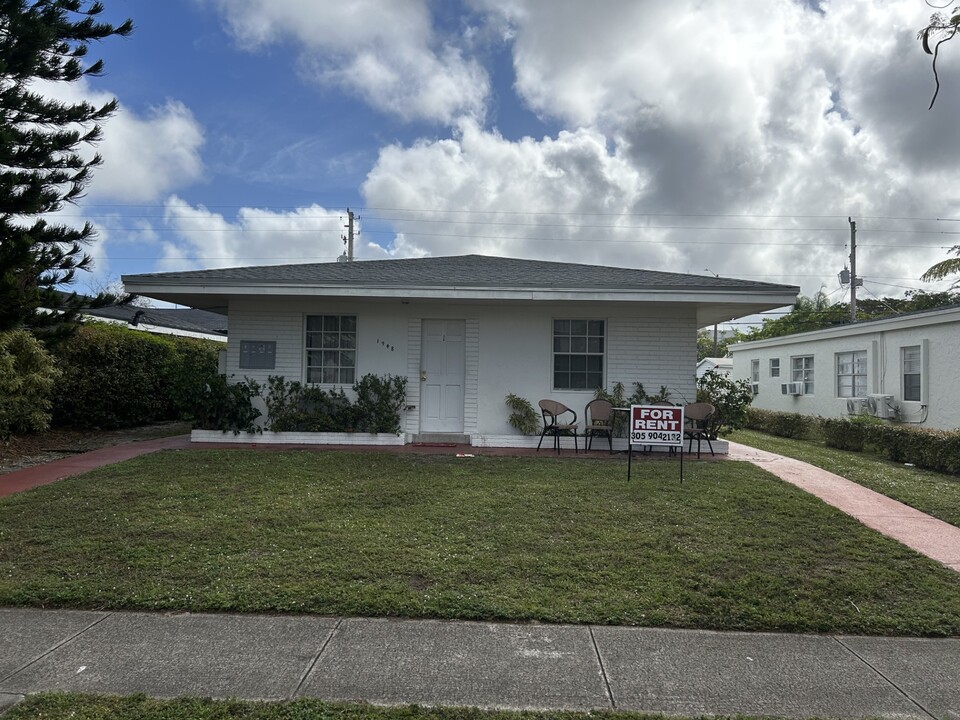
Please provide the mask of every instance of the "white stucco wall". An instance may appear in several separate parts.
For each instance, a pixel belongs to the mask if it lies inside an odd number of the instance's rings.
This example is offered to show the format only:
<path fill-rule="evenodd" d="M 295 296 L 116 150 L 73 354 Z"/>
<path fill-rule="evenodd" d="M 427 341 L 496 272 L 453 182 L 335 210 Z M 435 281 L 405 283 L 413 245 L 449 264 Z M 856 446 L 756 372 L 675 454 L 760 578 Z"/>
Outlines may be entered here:
<path fill-rule="evenodd" d="M 609 388 L 615 381 L 623 381 L 629 395 L 636 380 L 643 383 L 648 393 L 655 393 L 665 384 L 676 402 L 695 400 L 696 326 L 695 310 L 680 305 L 600 303 L 455 304 L 439 302 L 359 301 L 250 298 L 230 302 L 230 338 L 227 354 L 227 375 L 265 382 L 270 375 L 282 375 L 288 380 L 304 380 L 304 323 L 307 314 L 356 314 L 358 319 L 357 376 L 367 373 L 405 375 L 408 379 L 408 403 L 418 408 L 408 413 L 405 430 L 412 434 L 419 431 L 419 356 L 420 322 L 424 319 L 465 319 L 466 368 L 463 430 L 470 435 L 512 434 L 504 398 L 509 392 L 525 397 L 536 407 L 537 400 L 551 398 L 566 403 L 582 416 L 584 405 L 594 396 L 592 391 L 557 391 L 552 388 L 552 319 L 557 318 L 606 319 L 605 382 Z M 272 370 L 239 369 L 240 341 L 276 341 L 276 367 Z"/>
<path fill-rule="evenodd" d="M 957 360 L 960 356 L 960 308 L 870 322 L 731 346 L 734 363 L 733 378 L 750 380 L 751 360 L 760 360 L 760 390 L 754 399 L 754 406 L 762 409 L 834 417 L 847 416 L 846 399 L 837 396 L 836 354 L 864 350 L 867 356 L 867 394 L 891 394 L 899 407 L 901 422 L 939 429 L 954 429 L 960 427 L 960 378 L 957 371 Z M 921 374 L 921 402 L 903 402 L 901 347 L 920 346 L 924 349 L 924 365 Z M 815 389 L 812 395 L 791 396 L 781 394 L 780 384 L 791 381 L 791 357 L 813 355 Z M 769 372 L 770 358 L 780 358 L 781 378 L 771 378 Z"/>

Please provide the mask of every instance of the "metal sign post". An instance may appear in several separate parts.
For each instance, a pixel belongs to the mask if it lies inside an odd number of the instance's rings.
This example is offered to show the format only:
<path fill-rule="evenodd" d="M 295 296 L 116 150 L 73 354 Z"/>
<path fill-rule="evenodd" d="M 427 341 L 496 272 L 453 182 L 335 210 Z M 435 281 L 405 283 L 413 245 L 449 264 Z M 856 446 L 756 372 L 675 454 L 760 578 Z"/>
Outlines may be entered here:
<path fill-rule="evenodd" d="M 631 478 L 632 466 L 632 453 L 634 445 L 645 446 L 680 447 L 680 483 L 683 479 L 683 444 L 684 410 L 683 406 L 639 405 L 632 405 L 630 409 L 628 464 L 628 482 Z"/>

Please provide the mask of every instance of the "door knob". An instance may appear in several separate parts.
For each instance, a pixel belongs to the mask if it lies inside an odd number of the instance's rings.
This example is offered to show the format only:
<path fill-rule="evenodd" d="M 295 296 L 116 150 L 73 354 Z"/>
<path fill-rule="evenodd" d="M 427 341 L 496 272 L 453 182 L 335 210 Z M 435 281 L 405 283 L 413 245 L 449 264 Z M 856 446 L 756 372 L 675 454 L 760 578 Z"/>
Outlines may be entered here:
<path fill-rule="evenodd" d="M 427 372 L 424 370 L 422 370 L 421 373 L 421 381 L 426 381 L 427 379 Z"/>

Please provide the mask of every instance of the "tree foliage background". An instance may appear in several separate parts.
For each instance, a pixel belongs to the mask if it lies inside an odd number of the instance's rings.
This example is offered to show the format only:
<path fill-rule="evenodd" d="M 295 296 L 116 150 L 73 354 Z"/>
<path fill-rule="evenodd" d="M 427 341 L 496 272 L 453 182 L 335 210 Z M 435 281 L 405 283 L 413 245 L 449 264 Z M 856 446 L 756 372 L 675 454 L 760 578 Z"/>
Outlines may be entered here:
<path fill-rule="evenodd" d="M 117 109 L 115 100 L 98 107 L 86 102 L 63 103 L 36 90 L 38 82 L 72 82 L 102 73 L 103 61 L 87 62 L 89 43 L 113 36 L 128 36 L 134 28 L 130 19 L 117 26 L 98 21 L 103 4 L 72 0 L 0 0 L 0 331 L 26 327 L 41 336 L 54 337 L 75 326 L 80 308 L 91 303 L 75 294 L 58 293 L 58 288 L 73 283 L 77 271 L 90 268 L 91 258 L 84 249 L 96 236 L 89 222 L 78 228 L 48 220 L 48 216 L 80 198 L 91 180 L 91 170 L 102 162 L 99 154 L 85 159 L 80 150 L 83 145 L 96 143 L 102 132 L 99 123 Z M 91 304 L 100 307 L 117 299 L 102 293 Z"/>
<path fill-rule="evenodd" d="M 735 343 L 766 339 L 822 329 L 851 322 L 849 307 L 846 302 L 831 303 L 825 294 L 819 293 L 811 298 L 800 296 L 791 310 L 781 317 L 763 320 L 761 326 L 744 331 L 737 330 L 721 339 L 719 345 L 719 356 L 725 356 L 727 345 Z M 932 293 L 915 290 L 907 292 L 903 298 L 890 298 L 858 299 L 857 321 L 870 320 L 956 305 L 960 305 L 960 292 L 949 291 Z M 714 355 L 712 333 L 705 329 L 698 333 L 698 361 Z"/>
<path fill-rule="evenodd" d="M 936 12 L 932 15 L 927 26 L 921 28 L 918 34 L 923 50 L 928 54 L 932 55 L 932 68 L 936 85 L 928 110 L 932 109 L 936 101 L 940 86 L 938 67 L 939 52 L 942 45 L 955 37 L 960 29 L 960 5 L 956 5 L 949 13 Z M 928 0 L 927 4 L 936 7 Z M 945 9 L 945 5 L 939 9 Z"/>

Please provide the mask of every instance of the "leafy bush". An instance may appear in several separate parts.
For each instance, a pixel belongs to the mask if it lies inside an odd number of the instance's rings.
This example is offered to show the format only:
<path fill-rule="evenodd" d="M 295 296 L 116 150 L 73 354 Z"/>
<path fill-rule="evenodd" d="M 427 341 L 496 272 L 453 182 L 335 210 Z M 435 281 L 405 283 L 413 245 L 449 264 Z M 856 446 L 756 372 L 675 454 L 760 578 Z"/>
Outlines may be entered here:
<path fill-rule="evenodd" d="M 54 398 L 54 422 L 60 425 L 94 427 L 109 429 L 136 426 L 154 422 L 194 416 L 198 409 L 197 400 L 205 396 L 205 388 L 216 382 L 218 345 L 209 341 L 153 335 L 121 326 L 90 322 L 57 347 L 56 356 L 63 370 Z"/>
<path fill-rule="evenodd" d="M 54 421 L 59 425 L 92 427 L 110 429 L 135 426 L 157 421 L 172 419 L 177 414 L 168 388 L 171 366 L 175 353 L 173 343 L 168 339 L 121 327 L 103 324 L 92 324 L 82 327 L 55 351 L 64 373 L 57 384 L 54 400 Z"/>
<path fill-rule="evenodd" d="M 867 416 L 854 416 L 849 418 L 822 418 L 819 422 L 819 426 L 825 445 L 839 449 L 859 452 L 863 451 L 868 442 L 873 428 L 883 421 Z"/>
<path fill-rule="evenodd" d="M 282 376 L 271 376 L 268 380 L 268 392 L 264 399 L 267 407 L 267 429 L 276 432 L 328 432 L 354 430 L 355 413 L 351 402 L 342 390 L 326 391 L 322 389 L 305 385 L 298 381 L 286 382 Z"/>
<path fill-rule="evenodd" d="M 357 396 L 356 402 L 351 402 L 342 389 L 326 390 L 305 385 L 297 380 L 288 382 L 281 376 L 270 376 L 265 401 L 268 410 L 267 429 L 277 432 L 341 432 L 400 433 L 402 428 L 402 416 L 406 399 L 406 378 L 392 375 L 380 376 L 366 374 L 352 386 Z"/>
<path fill-rule="evenodd" d="M 960 474 L 960 431 L 934 430 L 894 424 L 879 423 L 869 427 L 868 447 L 884 457 L 894 462 L 911 463 L 917 466 L 945 473 Z"/>
<path fill-rule="evenodd" d="M 13 433 L 41 432 L 49 428 L 52 406 L 51 395 L 60 371 L 56 368 L 52 357 L 38 340 L 29 331 L 15 330 L 0 334 L 0 438 L 7 438 Z"/>
<path fill-rule="evenodd" d="M 195 398 L 194 405 L 191 411 L 194 421 L 194 427 L 198 429 L 228 431 L 236 435 L 242 432 L 261 432 L 255 421 L 262 415 L 261 411 L 253 405 L 252 399 L 261 394 L 261 386 L 254 381 L 246 378 L 240 383 L 228 383 L 226 377 L 216 374 Z"/>
<path fill-rule="evenodd" d="M 787 438 L 806 439 L 820 439 L 819 430 L 820 418 L 793 413 L 788 413 L 751 408 L 746 409 L 744 427 Z"/>
<path fill-rule="evenodd" d="M 540 427 L 540 417 L 534 409 L 531 403 L 526 399 L 511 393 L 506 396 L 505 403 L 511 411 L 508 421 L 511 426 L 517 430 L 523 435 L 535 435 L 539 433 Z"/>
<path fill-rule="evenodd" d="M 670 394 L 666 386 L 661 386 L 660 391 L 654 395 L 648 395 L 642 383 L 634 381 L 633 392 L 629 397 L 625 396 L 626 389 L 622 382 L 616 381 L 612 387 L 612 391 L 608 392 L 603 388 L 598 388 L 595 392 L 595 398 L 609 401 L 615 407 L 628 407 L 632 405 L 639 405 L 670 401 Z M 627 415 L 622 413 L 614 413 L 611 418 L 612 433 L 614 437 L 626 437 L 629 421 Z"/>
<path fill-rule="evenodd" d="M 220 377 L 218 367 L 218 355 L 224 344 L 215 341 L 189 338 L 173 337 L 174 355 L 168 370 L 168 390 L 174 410 L 180 419 L 189 420 L 194 418 L 197 406 L 197 399 L 203 396 L 207 388 Z"/>
<path fill-rule="evenodd" d="M 728 375 L 710 370 L 697 380 L 697 402 L 711 403 L 715 408 L 715 412 L 708 422 L 707 430 L 711 439 L 716 439 L 721 429 L 733 430 L 743 427 L 747 421 L 747 410 L 754 399 L 747 380 L 733 380 Z"/>
<path fill-rule="evenodd" d="M 402 415 L 406 401 L 406 377 L 390 375 L 380 376 L 366 374 L 352 386 L 357 395 L 355 424 L 358 431 L 374 433 L 400 433 L 402 428 Z"/>
<path fill-rule="evenodd" d="M 823 442 L 828 446 L 850 451 L 870 451 L 896 463 L 910 463 L 919 467 L 950 474 L 960 474 L 960 431 L 935 430 L 888 422 L 868 416 L 855 416 L 847 418 L 824 418 L 750 408 L 746 427 L 779 436 Z"/>

